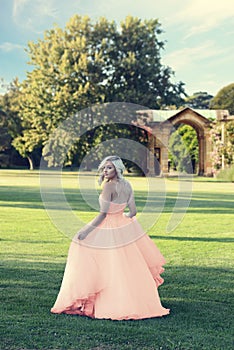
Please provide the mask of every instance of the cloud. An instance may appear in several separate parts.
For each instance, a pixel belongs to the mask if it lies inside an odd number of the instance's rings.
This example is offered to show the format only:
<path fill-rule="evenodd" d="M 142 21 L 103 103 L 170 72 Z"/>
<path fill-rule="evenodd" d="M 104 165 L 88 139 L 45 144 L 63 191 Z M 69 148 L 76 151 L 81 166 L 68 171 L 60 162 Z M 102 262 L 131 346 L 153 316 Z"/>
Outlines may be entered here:
<path fill-rule="evenodd" d="M 192 0 L 188 1 L 184 1 L 180 2 L 180 10 L 170 17 L 170 25 L 181 24 L 181 26 L 185 26 L 185 25 L 190 27 L 187 32 L 185 39 L 199 33 L 208 31 L 219 26 L 223 22 L 228 20 L 232 20 L 234 16 L 234 11 L 233 0 L 223 0 L 219 1 L 209 0 L 197 0 L 195 1 Z M 185 5 L 181 6 L 183 2 Z"/>
<path fill-rule="evenodd" d="M 207 76 L 203 76 L 203 79 L 199 79 L 191 81 L 188 85 L 186 83 L 186 92 L 190 95 L 191 95 L 195 92 L 201 91 L 205 91 L 214 96 L 224 87 L 232 83 L 232 80 L 227 78 L 219 77 L 215 76 L 211 77 L 209 75 Z"/>
<path fill-rule="evenodd" d="M 58 20 L 60 16 L 67 15 L 67 20 L 76 12 L 83 14 L 87 14 L 95 17 L 104 16 L 118 20 L 125 18 L 127 14 L 144 18 L 159 18 L 165 28 L 177 25 L 188 28 L 186 38 L 198 33 L 207 31 L 218 26 L 224 21 L 234 17 L 234 11 L 233 0 L 223 0 L 219 1 L 211 0 L 176 0 L 164 0 L 163 5 L 160 0 L 146 0 L 142 1 L 128 0 L 65 0 L 14 0 L 13 5 L 13 18 L 15 23 L 29 27 L 37 27 L 50 18 Z"/>
<path fill-rule="evenodd" d="M 177 71 L 184 70 L 194 65 L 201 61 L 212 58 L 222 55 L 222 58 L 225 54 L 225 50 L 222 48 L 218 48 L 216 44 L 211 40 L 205 42 L 200 45 L 192 47 L 186 47 L 172 52 L 163 56 L 164 63 L 170 66 Z M 227 51 L 230 49 L 226 49 Z"/>
<path fill-rule="evenodd" d="M 175 73 L 175 75 L 172 80 L 174 81 L 183 80 L 186 84 L 186 91 L 189 95 L 197 91 L 207 91 L 214 95 L 224 86 L 230 81 L 230 68 L 234 59 L 232 48 L 231 46 L 224 48 L 221 45 L 222 43 L 218 46 L 214 40 L 207 40 L 207 41 L 199 45 L 178 49 L 162 56 L 162 62 L 172 68 Z"/>
<path fill-rule="evenodd" d="M 56 0 L 14 0 L 12 14 L 13 19 L 16 24 L 21 27 L 32 30 L 36 32 L 41 31 L 44 27 L 49 19 L 57 19 L 58 15 L 58 11 L 56 5 Z"/>
<path fill-rule="evenodd" d="M 23 11 L 24 7 L 30 0 L 14 0 L 13 7 L 13 18 L 17 18 L 21 13 Z"/>
<path fill-rule="evenodd" d="M 178 9 L 178 2 L 184 2 L 184 0 L 176 0 L 178 1 L 170 0 L 164 0 L 162 5 L 162 0 L 117 0 L 119 1 L 113 0 L 97 0 L 92 1 L 94 5 L 92 6 L 100 16 L 105 16 L 119 22 L 119 21 L 123 20 L 126 16 L 130 15 L 134 17 L 138 17 L 144 19 L 154 19 L 158 18 L 161 23 L 166 23 L 167 17 L 170 22 L 170 14 L 174 14 Z"/>
<path fill-rule="evenodd" d="M 20 49 L 21 51 L 24 47 L 25 46 L 18 44 L 16 44 L 8 42 L 3 42 L 5 43 L 0 44 L 0 50 L 4 51 L 5 52 L 9 52 Z"/>

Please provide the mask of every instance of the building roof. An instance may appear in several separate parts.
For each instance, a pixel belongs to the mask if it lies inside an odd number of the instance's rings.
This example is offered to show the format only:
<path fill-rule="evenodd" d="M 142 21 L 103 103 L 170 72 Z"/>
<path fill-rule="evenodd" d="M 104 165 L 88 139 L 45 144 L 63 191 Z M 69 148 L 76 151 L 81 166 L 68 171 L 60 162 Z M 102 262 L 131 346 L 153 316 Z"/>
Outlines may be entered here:
<path fill-rule="evenodd" d="M 179 110 L 150 110 L 152 116 L 153 122 L 161 122 L 165 121 L 179 113 L 183 112 L 184 110 L 189 109 L 208 119 L 218 120 L 223 119 L 229 117 L 229 113 L 228 110 L 219 110 L 199 109 L 193 109 L 189 107 Z"/>

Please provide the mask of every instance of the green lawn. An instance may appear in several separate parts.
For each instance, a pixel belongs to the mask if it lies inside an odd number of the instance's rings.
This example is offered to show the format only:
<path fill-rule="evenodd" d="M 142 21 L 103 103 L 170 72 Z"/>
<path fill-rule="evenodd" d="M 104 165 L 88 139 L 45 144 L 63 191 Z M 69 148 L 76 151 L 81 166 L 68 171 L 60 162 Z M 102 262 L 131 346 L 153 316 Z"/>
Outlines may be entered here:
<path fill-rule="evenodd" d="M 1 342 L 0 349 L 74 349 L 113 350 L 122 349 L 169 350 L 210 349 L 233 350 L 232 324 L 233 314 L 232 275 L 234 218 L 234 184 L 198 178 L 193 180 L 193 197 L 184 219 L 176 229 L 170 233 L 165 232 L 177 195 L 178 182 L 175 178 L 165 180 L 167 198 L 163 211 L 155 225 L 148 232 L 167 259 L 164 275 L 165 283 L 159 289 L 163 305 L 171 309 L 171 313 L 168 317 L 134 321 L 93 320 L 85 317 L 50 314 L 50 309 L 54 302 L 62 279 L 69 243 L 69 239 L 55 228 L 47 215 L 41 202 L 38 172 L 0 170 L 0 204 L 2 269 Z M 76 173 L 67 172 L 62 176 L 65 193 L 72 208 L 86 220 L 94 216 L 96 212 L 89 212 L 88 206 L 84 206 L 78 193 Z M 130 177 L 131 182 L 135 190 L 137 205 L 140 212 L 146 195 L 145 186 L 145 179 Z M 155 179 L 156 186 L 159 179 Z"/>

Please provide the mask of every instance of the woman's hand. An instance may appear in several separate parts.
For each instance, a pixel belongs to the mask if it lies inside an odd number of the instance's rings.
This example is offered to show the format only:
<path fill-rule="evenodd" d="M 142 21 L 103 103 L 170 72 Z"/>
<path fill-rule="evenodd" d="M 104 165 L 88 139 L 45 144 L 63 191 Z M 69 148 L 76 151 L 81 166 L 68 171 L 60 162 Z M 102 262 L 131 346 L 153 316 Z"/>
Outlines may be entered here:
<path fill-rule="evenodd" d="M 135 214 L 136 216 L 135 212 L 133 216 L 129 211 L 128 213 L 124 213 L 124 216 L 129 219 L 133 220 L 137 218 L 136 217 Z"/>

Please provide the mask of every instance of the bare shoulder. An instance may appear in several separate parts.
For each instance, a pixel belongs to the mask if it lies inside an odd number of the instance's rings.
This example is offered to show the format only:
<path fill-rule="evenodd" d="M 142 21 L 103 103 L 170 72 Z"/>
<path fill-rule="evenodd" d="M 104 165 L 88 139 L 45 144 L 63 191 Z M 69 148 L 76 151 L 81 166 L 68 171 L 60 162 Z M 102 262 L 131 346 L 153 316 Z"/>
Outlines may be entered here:
<path fill-rule="evenodd" d="M 108 181 L 104 183 L 103 186 L 103 190 L 112 190 L 110 189 L 115 188 L 116 184 L 110 181 L 109 183 Z"/>
<path fill-rule="evenodd" d="M 103 185 L 102 189 L 102 193 L 107 193 L 111 194 L 114 190 L 115 192 L 115 187 L 116 185 L 112 182 L 105 182 Z"/>
<path fill-rule="evenodd" d="M 125 180 L 125 186 L 131 193 L 133 191 L 131 183 L 129 181 Z"/>
<path fill-rule="evenodd" d="M 131 189 L 132 187 L 131 183 L 127 180 L 125 178 L 125 181 L 126 185 L 130 187 Z"/>

